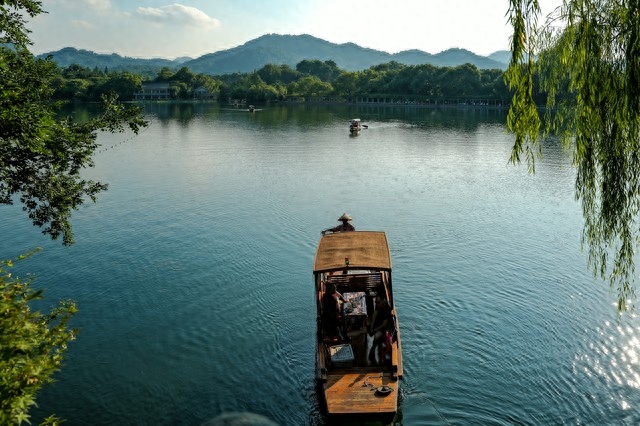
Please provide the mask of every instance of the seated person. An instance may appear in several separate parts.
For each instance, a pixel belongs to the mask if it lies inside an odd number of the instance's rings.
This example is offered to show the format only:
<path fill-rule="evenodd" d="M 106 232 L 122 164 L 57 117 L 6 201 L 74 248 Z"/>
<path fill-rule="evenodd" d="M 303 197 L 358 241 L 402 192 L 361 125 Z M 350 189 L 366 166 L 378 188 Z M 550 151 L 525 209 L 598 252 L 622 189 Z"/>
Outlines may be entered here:
<path fill-rule="evenodd" d="M 338 292 L 335 284 L 331 284 L 331 285 L 323 297 L 323 309 L 324 321 L 328 331 L 335 335 L 342 318 L 342 302 L 344 302 L 344 297 Z"/>
<path fill-rule="evenodd" d="M 375 302 L 376 307 L 369 326 L 369 335 L 374 337 L 373 344 L 369 354 L 369 360 L 371 364 L 376 365 L 376 350 L 385 340 L 385 334 L 389 326 L 391 319 L 391 310 L 389 305 L 383 297 L 377 295 Z"/>

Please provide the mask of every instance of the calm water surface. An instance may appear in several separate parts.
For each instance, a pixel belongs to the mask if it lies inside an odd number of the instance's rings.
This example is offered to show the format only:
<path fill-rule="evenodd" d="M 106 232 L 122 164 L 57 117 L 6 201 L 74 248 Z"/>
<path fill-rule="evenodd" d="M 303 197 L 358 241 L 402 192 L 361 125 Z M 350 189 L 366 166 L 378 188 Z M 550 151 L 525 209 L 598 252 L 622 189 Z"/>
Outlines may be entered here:
<path fill-rule="evenodd" d="M 205 105 L 165 105 L 146 108 L 151 125 L 140 136 L 100 134 L 101 149 L 86 176 L 111 184 L 98 201 L 74 214 L 75 245 L 69 248 L 45 239 L 16 206 L 0 208 L 0 256 L 7 259 L 41 245 L 45 250 L 13 271 L 36 273 L 35 287 L 46 287 L 47 304 L 62 298 L 74 298 L 82 309 L 73 322 L 82 332 L 70 348 L 64 369 L 56 375 L 57 382 L 41 393 L 36 417 L 55 413 L 72 425 L 198 425 L 222 413 L 248 411 L 261 414 L 282 425 L 324 425 L 314 383 L 314 304 L 311 267 L 320 230 L 333 225 L 344 211 L 353 216 L 356 229 L 387 231 L 394 263 L 394 285 L 403 339 L 405 367 L 398 425 L 479 425 L 632 425 L 640 423 L 640 318 L 631 315 L 616 323 L 615 294 L 590 276 L 579 243 L 583 218 L 572 192 L 574 173 L 561 149 L 550 141 L 535 176 L 507 163 L 511 144 L 501 111 L 311 107 L 266 108 L 253 114 Z M 356 138 L 348 135 L 348 119 L 360 116 L 369 127 Z"/>

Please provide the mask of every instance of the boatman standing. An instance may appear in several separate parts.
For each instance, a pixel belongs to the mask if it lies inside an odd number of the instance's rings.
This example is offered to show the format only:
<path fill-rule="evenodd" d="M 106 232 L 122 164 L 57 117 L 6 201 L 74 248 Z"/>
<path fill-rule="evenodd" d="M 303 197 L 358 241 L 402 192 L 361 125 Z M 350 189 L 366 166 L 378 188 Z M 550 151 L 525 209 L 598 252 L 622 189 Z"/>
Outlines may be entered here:
<path fill-rule="evenodd" d="M 335 227 L 324 230 L 321 232 L 323 236 L 328 232 L 334 233 L 351 231 L 355 231 L 355 227 L 349 222 L 353 219 L 347 214 L 343 212 L 343 215 L 337 220 L 343 223 Z"/>

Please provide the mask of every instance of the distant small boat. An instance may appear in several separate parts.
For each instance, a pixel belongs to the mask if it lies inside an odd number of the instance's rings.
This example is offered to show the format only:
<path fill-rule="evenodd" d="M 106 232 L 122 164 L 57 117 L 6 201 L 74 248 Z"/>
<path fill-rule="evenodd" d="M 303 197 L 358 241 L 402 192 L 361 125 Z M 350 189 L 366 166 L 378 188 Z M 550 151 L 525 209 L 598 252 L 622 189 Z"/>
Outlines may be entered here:
<path fill-rule="evenodd" d="M 251 112 L 254 112 L 255 110 L 255 106 L 253 105 L 249 105 L 248 109 L 250 113 Z"/>
<path fill-rule="evenodd" d="M 337 419 L 383 421 L 385 425 L 392 421 L 398 410 L 399 382 L 403 375 L 401 340 L 392 287 L 390 253 L 385 232 L 351 231 L 324 235 L 320 239 L 314 261 L 315 298 L 317 306 L 316 375 L 328 416 Z M 333 302 L 342 299 L 340 312 Z"/>
<path fill-rule="evenodd" d="M 350 123 L 349 130 L 352 135 L 356 135 L 359 134 L 363 127 L 362 122 L 361 124 L 361 119 L 357 118 L 353 119 L 352 119 Z"/>

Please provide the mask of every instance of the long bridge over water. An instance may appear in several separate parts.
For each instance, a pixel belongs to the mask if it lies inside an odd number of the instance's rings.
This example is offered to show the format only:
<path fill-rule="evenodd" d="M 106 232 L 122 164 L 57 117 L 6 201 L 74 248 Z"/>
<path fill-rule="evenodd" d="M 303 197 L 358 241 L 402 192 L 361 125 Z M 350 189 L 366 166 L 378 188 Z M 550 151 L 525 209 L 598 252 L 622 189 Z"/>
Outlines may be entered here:
<path fill-rule="evenodd" d="M 435 97 L 402 95 L 364 94 L 354 96 L 349 99 L 335 96 L 313 96 L 309 97 L 291 96 L 287 97 L 285 102 L 292 103 L 336 103 L 366 105 L 387 106 L 428 107 L 473 107 L 496 108 L 508 108 L 510 104 L 509 100 L 502 98 L 465 96 L 451 97 Z"/>

